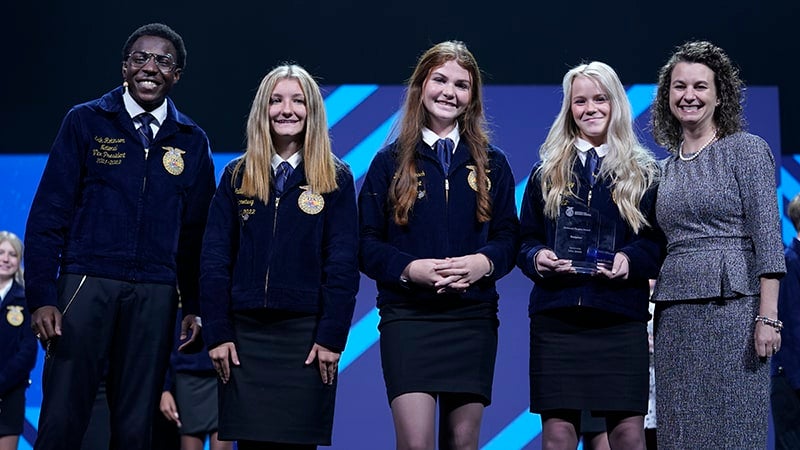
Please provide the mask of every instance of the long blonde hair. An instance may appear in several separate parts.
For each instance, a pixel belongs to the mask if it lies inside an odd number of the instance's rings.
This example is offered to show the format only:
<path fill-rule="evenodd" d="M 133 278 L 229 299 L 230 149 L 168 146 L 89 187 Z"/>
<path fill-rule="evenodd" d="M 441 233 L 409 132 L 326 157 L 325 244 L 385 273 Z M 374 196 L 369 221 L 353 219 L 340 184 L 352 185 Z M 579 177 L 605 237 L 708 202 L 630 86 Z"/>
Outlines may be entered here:
<path fill-rule="evenodd" d="M 272 176 L 271 159 L 277 152 L 272 138 L 269 114 L 269 101 L 276 84 L 283 79 L 294 79 L 298 81 L 305 97 L 307 114 L 306 118 L 302 151 L 306 178 L 312 191 L 321 194 L 331 192 L 337 189 L 335 158 L 332 151 L 323 99 L 317 83 L 307 71 L 298 65 L 286 64 L 277 67 L 268 73 L 262 80 L 253 101 L 247 124 L 247 146 L 245 154 L 234 167 L 234 183 L 240 171 L 242 172 L 241 190 L 244 195 L 258 198 L 266 203 L 269 199 L 270 183 Z"/>
<path fill-rule="evenodd" d="M 538 170 L 545 203 L 545 215 L 554 220 L 558 215 L 562 195 L 575 195 L 574 187 L 578 182 L 572 171 L 577 155 L 573 145 L 580 132 L 572 116 L 571 105 L 573 81 L 578 77 L 587 77 L 608 95 L 611 111 L 606 140 L 609 150 L 602 163 L 600 177 L 610 177 L 615 202 L 622 217 L 636 233 L 649 223 L 639 209 L 639 204 L 645 192 L 656 180 L 658 171 L 653 154 L 640 143 L 633 130 L 631 107 L 619 78 L 611 66 L 596 61 L 586 64 L 582 64 L 568 71 L 563 80 L 563 99 L 561 109 L 539 151 L 542 163 Z"/>
<path fill-rule="evenodd" d="M 491 201 L 486 182 L 488 163 L 488 150 L 489 141 L 482 99 L 482 80 L 480 70 L 474 57 L 462 41 L 448 41 L 437 44 L 429 49 L 421 56 L 409 81 L 403 108 L 403 116 L 397 141 L 398 155 L 398 167 L 389 189 L 389 199 L 393 212 L 393 219 L 397 225 L 407 225 L 409 213 L 417 199 L 418 191 L 416 175 L 417 171 L 416 148 L 421 138 L 422 130 L 429 121 L 429 112 L 425 109 L 422 99 L 424 85 L 433 70 L 449 61 L 454 60 L 463 68 L 469 72 L 471 79 L 471 99 L 463 114 L 457 118 L 462 138 L 466 142 L 476 167 L 478 192 L 476 198 L 476 219 L 480 222 L 488 222 L 491 218 Z"/>
<path fill-rule="evenodd" d="M 4 242 L 9 242 L 9 243 L 17 254 L 19 262 L 19 266 L 17 271 L 14 275 L 14 279 L 19 285 L 24 285 L 22 261 L 23 257 L 23 244 L 20 238 L 14 233 L 7 231 L 0 231 L 0 244 Z"/>

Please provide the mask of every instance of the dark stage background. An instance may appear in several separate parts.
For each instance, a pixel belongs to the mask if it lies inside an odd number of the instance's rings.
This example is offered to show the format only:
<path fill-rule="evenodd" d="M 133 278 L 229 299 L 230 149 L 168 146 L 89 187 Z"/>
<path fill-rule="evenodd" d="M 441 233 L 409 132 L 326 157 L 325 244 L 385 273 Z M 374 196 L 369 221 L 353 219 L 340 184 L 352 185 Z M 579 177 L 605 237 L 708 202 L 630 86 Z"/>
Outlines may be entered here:
<path fill-rule="evenodd" d="M 401 85 L 410 74 L 418 55 L 432 44 L 449 38 L 467 42 L 485 73 L 487 84 L 558 84 L 568 68 L 584 60 L 598 59 L 615 67 L 624 84 L 655 83 L 658 70 L 674 46 L 692 38 L 709 39 L 726 49 L 740 68 L 747 84 L 778 86 L 780 91 L 781 141 L 784 152 L 800 152 L 800 140 L 792 127 L 800 122 L 797 60 L 800 48 L 796 34 L 799 2 L 786 0 L 678 2 L 620 1 L 467 1 L 393 0 L 372 2 L 363 0 L 215 1 L 112 2 L 103 0 L 6 2 L 0 31 L 6 56 L 2 76 L 1 153 L 47 152 L 63 115 L 71 105 L 92 99 L 121 82 L 121 47 L 129 33 L 143 23 L 162 20 L 183 35 L 188 47 L 188 67 L 172 95 L 179 107 L 208 131 L 214 151 L 232 152 L 242 148 L 244 124 L 255 89 L 262 76 L 277 63 L 290 59 L 304 66 L 324 84 L 365 83 Z"/>

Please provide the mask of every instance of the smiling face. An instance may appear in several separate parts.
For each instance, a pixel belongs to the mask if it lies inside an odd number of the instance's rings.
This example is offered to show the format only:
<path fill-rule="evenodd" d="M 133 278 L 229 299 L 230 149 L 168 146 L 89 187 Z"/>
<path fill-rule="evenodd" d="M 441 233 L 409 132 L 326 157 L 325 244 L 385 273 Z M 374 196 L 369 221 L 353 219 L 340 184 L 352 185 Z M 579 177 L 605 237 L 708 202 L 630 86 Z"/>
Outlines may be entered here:
<path fill-rule="evenodd" d="M 8 240 L 4 241 L 0 242 L 0 285 L 2 285 L 6 282 L 12 279 L 19 269 L 20 260 L 20 256 Z"/>
<path fill-rule="evenodd" d="M 306 107 L 306 99 L 298 80 L 293 78 L 283 78 L 276 83 L 269 100 L 269 114 L 271 134 L 276 143 L 301 140 L 305 130 L 307 112 Z"/>
<path fill-rule="evenodd" d="M 572 116 L 578 128 L 580 137 L 597 147 L 605 143 L 611 114 L 611 105 L 608 94 L 602 90 L 598 83 L 586 76 L 578 76 L 572 81 L 571 104 L 571 110 Z"/>
<path fill-rule="evenodd" d="M 472 80 L 469 72 L 458 64 L 455 60 L 450 60 L 432 69 L 423 85 L 422 96 L 422 102 L 428 113 L 429 122 L 427 126 L 441 137 L 447 134 L 455 127 L 456 121 L 465 111 L 471 99 Z"/>
<path fill-rule="evenodd" d="M 128 91 L 134 100 L 147 111 L 151 111 L 161 105 L 172 87 L 180 78 L 181 70 L 177 67 L 170 72 L 164 73 L 157 66 L 154 58 L 150 58 L 142 67 L 135 67 L 130 58 L 123 61 L 122 70 L 123 77 L 128 86 Z M 131 47 L 130 52 L 143 52 L 158 55 L 171 55 L 175 60 L 177 52 L 174 46 L 169 40 L 154 36 L 141 36 Z"/>
<path fill-rule="evenodd" d="M 715 82 L 715 74 L 708 66 L 698 63 L 678 62 L 672 70 L 669 92 L 669 102 L 671 112 L 678 120 L 683 128 L 698 129 L 696 128 L 714 127 L 714 113 L 718 104 L 718 100 Z"/>

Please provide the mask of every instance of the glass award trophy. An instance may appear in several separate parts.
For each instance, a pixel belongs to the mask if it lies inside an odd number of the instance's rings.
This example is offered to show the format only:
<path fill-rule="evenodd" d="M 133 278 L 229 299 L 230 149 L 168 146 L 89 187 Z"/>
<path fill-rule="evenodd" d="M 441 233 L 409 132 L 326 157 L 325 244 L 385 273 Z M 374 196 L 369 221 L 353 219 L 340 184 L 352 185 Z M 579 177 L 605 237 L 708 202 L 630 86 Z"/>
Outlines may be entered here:
<path fill-rule="evenodd" d="M 572 260 L 572 266 L 578 273 L 591 274 L 597 272 L 598 263 L 612 267 L 615 251 L 615 242 L 616 226 L 613 220 L 604 220 L 597 210 L 575 205 L 561 207 L 556 223 L 554 251 L 559 259 L 567 259 Z"/>

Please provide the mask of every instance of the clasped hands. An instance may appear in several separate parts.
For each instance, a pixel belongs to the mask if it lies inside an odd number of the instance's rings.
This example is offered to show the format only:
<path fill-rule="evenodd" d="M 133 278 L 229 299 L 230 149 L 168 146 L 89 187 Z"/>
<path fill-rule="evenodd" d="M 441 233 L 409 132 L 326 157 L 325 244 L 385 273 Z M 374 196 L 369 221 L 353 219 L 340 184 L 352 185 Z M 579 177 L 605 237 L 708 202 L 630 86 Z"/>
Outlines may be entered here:
<path fill-rule="evenodd" d="M 576 273 L 571 260 L 559 259 L 553 251 L 549 249 L 544 249 L 537 252 L 534 257 L 535 269 L 543 276 L 555 274 Z M 627 279 L 629 274 L 629 260 L 623 253 L 617 252 L 614 256 L 613 263 L 610 268 L 607 264 L 601 263 L 597 265 L 597 271 L 595 275 L 603 276 L 610 279 Z"/>
<path fill-rule="evenodd" d="M 433 288 L 439 294 L 448 292 L 459 293 L 463 292 L 471 285 L 489 273 L 492 267 L 488 257 L 480 253 L 443 259 L 417 259 L 408 264 L 403 273 L 403 277 L 416 284 Z"/>

